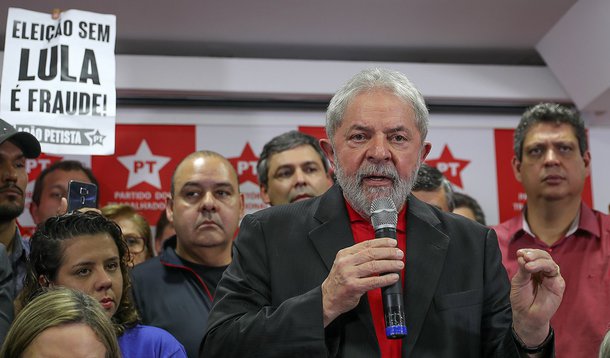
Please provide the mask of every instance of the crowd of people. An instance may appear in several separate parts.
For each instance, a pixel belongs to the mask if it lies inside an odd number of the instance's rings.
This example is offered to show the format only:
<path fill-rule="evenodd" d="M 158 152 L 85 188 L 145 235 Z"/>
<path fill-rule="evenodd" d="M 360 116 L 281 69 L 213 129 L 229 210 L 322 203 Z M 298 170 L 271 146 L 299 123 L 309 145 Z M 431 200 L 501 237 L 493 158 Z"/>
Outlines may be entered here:
<path fill-rule="evenodd" d="M 218 152 L 199 150 L 182 159 L 172 175 L 170 193 L 153 234 L 150 223 L 130 205 L 111 205 L 97 209 L 66 212 L 65 200 L 70 180 L 98 184 L 93 172 L 78 161 L 62 160 L 48 167 L 36 178 L 30 210 L 37 227 L 30 239 L 22 238 L 16 220 L 24 209 L 27 158 L 35 158 L 42 152 L 38 140 L 0 120 L 0 340 L 4 356 L 34 356 L 63 349 L 98 357 L 236 357 L 240 356 L 425 357 L 587 357 L 607 355 L 608 339 L 602 343 L 610 324 L 610 217 L 583 204 L 581 195 L 591 164 L 584 123 L 576 111 L 558 104 L 543 103 L 526 110 L 515 132 L 513 170 L 528 196 L 522 214 L 493 228 L 487 227 L 483 211 L 475 199 L 455 189 L 438 169 L 424 163 L 432 144 L 426 141 L 429 114 L 422 95 L 402 73 L 381 69 L 361 71 L 336 92 L 329 104 L 326 123 L 327 139 L 319 140 L 294 130 L 270 139 L 260 154 L 257 169 L 261 198 L 270 207 L 244 217 L 244 199 L 234 166 Z M 386 338 L 381 288 L 397 283 L 403 287 L 408 333 L 405 339 Z M 397 206 L 396 237 L 376 237 L 371 221 L 371 203 L 380 198 L 389 198 Z"/>

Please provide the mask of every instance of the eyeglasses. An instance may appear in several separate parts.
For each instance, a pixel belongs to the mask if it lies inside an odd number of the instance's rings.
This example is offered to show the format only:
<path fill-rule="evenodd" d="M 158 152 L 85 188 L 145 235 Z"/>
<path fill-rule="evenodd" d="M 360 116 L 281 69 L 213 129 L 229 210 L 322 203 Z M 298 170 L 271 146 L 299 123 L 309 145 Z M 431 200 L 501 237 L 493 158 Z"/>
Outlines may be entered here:
<path fill-rule="evenodd" d="M 146 245 L 145 244 L 145 240 L 144 238 L 133 235 L 124 235 L 124 239 L 129 249 L 130 253 L 134 254 L 138 254 L 144 251 Z"/>

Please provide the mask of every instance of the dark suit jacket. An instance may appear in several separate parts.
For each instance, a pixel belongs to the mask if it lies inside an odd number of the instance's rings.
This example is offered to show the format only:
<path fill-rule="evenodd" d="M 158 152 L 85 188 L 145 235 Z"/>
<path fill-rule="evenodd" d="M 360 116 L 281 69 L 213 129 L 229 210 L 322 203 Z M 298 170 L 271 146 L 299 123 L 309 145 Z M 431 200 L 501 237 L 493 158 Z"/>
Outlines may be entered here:
<path fill-rule="evenodd" d="M 216 291 L 215 303 L 208 320 L 208 330 L 203 342 L 200 356 L 205 357 L 324 357 L 374 357 L 380 355 L 366 294 L 355 309 L 340 316 L 325 329 L 323 325 L 321 284 L 329 273 L 338 250 L 354 245 L 346 207 L 340 188 L 334 185 L 325 195 L 303 202 L 270 208 L 244 217 L 235 245 L 233 261 L 225 273 Z M 510 331 L 512 319 L 509 298 L 509 283 L 494 232 L 467 219 L 441 212 L 411 196 L 408 200 L 405 287 L 404 300 L 408 333 L 403 343 L 403 357 L 519 357 Z"/>

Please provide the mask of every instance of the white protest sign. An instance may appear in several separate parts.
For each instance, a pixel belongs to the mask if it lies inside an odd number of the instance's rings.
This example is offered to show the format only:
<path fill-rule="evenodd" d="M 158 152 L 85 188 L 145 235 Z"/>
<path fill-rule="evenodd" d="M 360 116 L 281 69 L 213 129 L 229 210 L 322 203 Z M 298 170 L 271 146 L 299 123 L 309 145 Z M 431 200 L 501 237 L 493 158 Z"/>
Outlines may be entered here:
<path fill-rule="evenodd" d="M 116 16 L 76 10 L 69 10 L 61 13 L 59 19 L 54 20 L 50 13 L 42 13 L 9 7 L 0 97 L 0 116 L 19 130 L 29 132 L 36 136 L 41 144 L 43 152 L 62 154 L 114 154 L 116 103 L 115 74 L 115 60 Z"/>

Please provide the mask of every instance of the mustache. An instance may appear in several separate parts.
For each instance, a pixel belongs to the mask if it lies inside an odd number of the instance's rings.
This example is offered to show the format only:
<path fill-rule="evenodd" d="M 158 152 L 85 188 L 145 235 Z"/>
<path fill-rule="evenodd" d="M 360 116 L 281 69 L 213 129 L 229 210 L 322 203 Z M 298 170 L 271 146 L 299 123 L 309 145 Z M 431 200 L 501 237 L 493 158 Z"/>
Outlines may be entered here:
<path fill-rule="evenodd" d="M 291 199 L 292 199 L 298 196 L 304 195 L 315 196 L 312 189 L 309 187 L 306 187 L 302 188 L 298 188 L 291 192 L 290 193 L 289 195 Z"/>
<path fill-rule="evenodd" d="M 399 176 L 397 171 L 395 167 L 390 164 L 375 164 L 369 162 L 362 165 L 358 170 L 356 174 L 357 182 L 361 183 L 366 177 L 377 176 L 389 178 L 394 184 L 399 180 Z"/>
<path fill-rule="evenodd" d="M 24 194 L 22 189 L 18 187 L 15 183 L 10 182 L 10 183 L 0 187 L 0 192 L 11 190 L 17 191 L 22 195 Z"/>
<path fill-rule="evenodd" d="M 203 210 L 201 214 L 202 218 L 199 222 L 200 224 L 202 220 L 203 221 L 210 221 L 217 225 L 222 226 L 221 221 L 217 214 L 213 212 L 210 210 Z"/>

